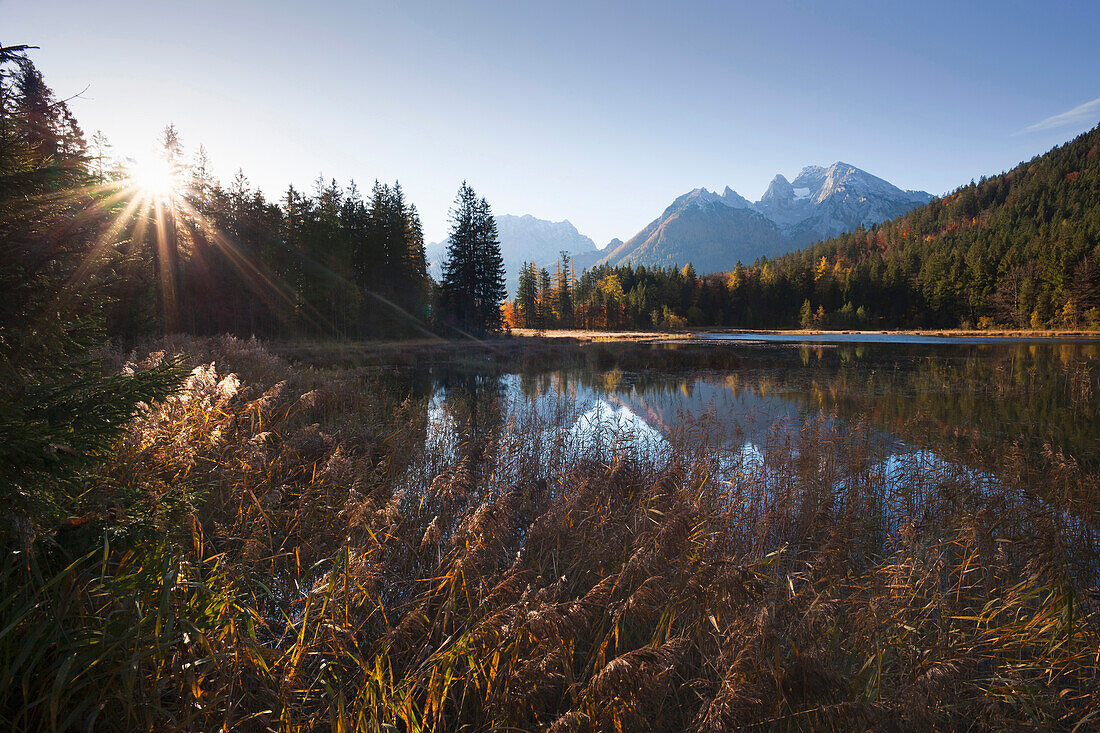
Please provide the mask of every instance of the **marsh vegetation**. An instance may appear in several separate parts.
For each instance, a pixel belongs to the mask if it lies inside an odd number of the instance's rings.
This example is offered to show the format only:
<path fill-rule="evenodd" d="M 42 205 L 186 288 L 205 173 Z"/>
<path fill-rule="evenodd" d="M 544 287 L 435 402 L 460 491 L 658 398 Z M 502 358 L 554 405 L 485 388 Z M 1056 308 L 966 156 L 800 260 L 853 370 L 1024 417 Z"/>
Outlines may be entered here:
<path fill-rule="evenodd" d="M 1081 730 L 1097 718 L 1098 610 L 1096 348 L 1088 345 L 983 348 L 751 347 L 526 343 L 465 348 L 463 358 L 422 346 L 388 352 L 384 360 L 335 365 L 318 352 L 292 364 L 255 343 L 224 339 L 162 341 L 132 354 L 109 354 L 110 370 L 141 373 L 179 352 L 192 372 L 177 394 L 147 406 L 71 499 L 69 518 L 57 525 L 14 523 L 0 580 L 0 711 L 12 729 L 636 730 L 1025 728 Z M 638 441 L 640 424 L 657 443 Z"/>

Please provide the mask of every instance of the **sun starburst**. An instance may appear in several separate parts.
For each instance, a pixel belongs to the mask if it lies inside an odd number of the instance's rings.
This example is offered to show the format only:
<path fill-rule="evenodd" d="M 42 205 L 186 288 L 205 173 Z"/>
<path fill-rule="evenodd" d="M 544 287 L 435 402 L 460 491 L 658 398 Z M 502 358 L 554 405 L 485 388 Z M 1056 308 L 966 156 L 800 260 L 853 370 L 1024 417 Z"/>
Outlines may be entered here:
<path fill-rule="evenodd" d="M 127 171 L 130 184 L 143 193 L 154 198 L 164 198 L 178 192 L 181 185 L 178 171 L 170 162 L 159 156 L 153 156 L 145 159 L 133 161 Z"/>

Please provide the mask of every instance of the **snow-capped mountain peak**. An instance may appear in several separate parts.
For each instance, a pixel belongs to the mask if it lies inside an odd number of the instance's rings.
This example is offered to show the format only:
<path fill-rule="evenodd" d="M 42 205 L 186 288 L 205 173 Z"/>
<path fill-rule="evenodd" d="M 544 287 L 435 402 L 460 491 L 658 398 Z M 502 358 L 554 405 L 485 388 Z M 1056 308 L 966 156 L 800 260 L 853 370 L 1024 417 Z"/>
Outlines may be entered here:
<path fill-rule="evenodd" d="M 807 189 L 809 200 L 802 219 L 777 221 L 788 234 L 805 243 L 839 234 L 857 227 L 874 224 L 894 217 L 930 200 L 932 196 L 924 192 L 902 190 L 885 180 L 842 161 L 838 161 L 827 168 L 812 166 L 805 167 L 795 180 L 794 187 Z"/>
<path fill-rule="evenodd" d="M 721 199 L 717 194 L 712 192 L 705 188 L 697 188 L 688 194 L 689 198 L 684 203 L 699 206 L 704 206 L 716 203 L 721 203 Z"/>
<path fill-rule="evenodd" d="M 739 260 L 750 261 L 758 256 L 796 249 L 820 240 L 895 217 L 931 200 L 932 196 L 922 191 L 903 190 L 848 163 L 838 161 L 829 166 L 805 166 L 792 182 L 780 173 L 774 177 L 759 201 L 751 203 L 726 186 L 720 195 L 700 187 L 678 197 L 661 216 L 628 241 L 605 251 L 602 261 L 610 263 L 633 262 L 637 264 L 682 264 L 690 259 L 700 271 L 731 267 Z"/>
<path fill-rule="evenodd" d="M 752 203 L 727 186 L 726 186 L 721 197 L 724 203 L 728 206 L 739 209 L 747 209 L 752 207 Z"/>
<path fill-rule="evenodd" d="M 760 202 L 787 202 L 794 198 L 794 190 L 792 184 L 781 174 L 777 174 L 772 180 L 762 197 Z"/>
<path fill-rule="evenodd" d="M 774 177 L 759 202 L 755 203 L 754 208 L 781 227 L 791 225 L 806 218 L 809 214 L 810 198 L 810 190 L 800 185 L 797 192 L 795 187 L 781 173 Z"/>
<path fill-rule="evenodd" d="M 827 169 L 821 166 L 812 165 L 803 167 L 798 176 L 792 181 L 792 185 L 799 187 L 806 187 L 812 190 L 816 190 L 820 188 L 825 177 Z"/>
<path fill-rule="evenodd" d="M 666 214 L 682 209 L 688 206 L 705 207 L 715 205 L 720 205 L 737 209 L 747 209 L 752 208 L 752 203 L 738 194 L 726 185 L 722 195 L 711 191 L 706 188 L 697 188 L 677 198 L 666 210 Z"/>

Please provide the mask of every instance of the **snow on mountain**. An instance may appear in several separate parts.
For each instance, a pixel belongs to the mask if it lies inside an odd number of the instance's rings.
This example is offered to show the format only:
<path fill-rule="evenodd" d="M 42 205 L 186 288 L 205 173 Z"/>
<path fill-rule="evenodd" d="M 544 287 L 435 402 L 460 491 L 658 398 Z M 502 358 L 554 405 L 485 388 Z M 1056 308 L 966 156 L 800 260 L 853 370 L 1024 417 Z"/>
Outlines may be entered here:
<path fill-rule="evenodd" d="M 807 218 L 810 214 L 812 203 L 810 189 L 800 185 L 800 190 L 806 191 L 806 195 L 798 196 L 795 188 L 782 174 L 778 174 L 771 182 L 759 202 L 755 203 L 754 208 L 782 228 L 792 225 Z"/>
<path fill-rule="evenodd" d="M 676 266 L 691 262 L 696 269 L 704 272 L 730 268 L 739 259 L 750 262 L 763 254 L 776 254 L 785 247 L 786 241 L 774 223 L 753 208 L 744 198 L 727 188 L 721 196 L 702 187 L 680 196 L 655 220 L 628 241 L 607 252 L 601 261 L 612 265 L 625 264 L 656 266 Z"/>
<path fill-rule="evenodd" d="M 746 199 L 735 192 L 730 187 L 726 186 L 721 197 L 723 202 L 726 205 L 733 208 L 746 209 L 751 208 L 752 204 Z"/>
<path fill-rule="evenodd" d="M 617 242 L 607 248 L 601 262 L 661 265 L 693 263 L 698 271 L 731 269 L 737 261 L 750 262 L 759 257 L 786 252 L 853 229 L 891 219 L 933 199 L 927 192 L 901 189 L 888 182 L 848 164 L 839 161 L 828 167 L 806 166 L 792 182 L 780 173 L 773 179 L 759 201 L 752 203 L 727 186 L 721 195 L 700 187 L 678 197 L 657 219 L 625 243 Z"/>
<path fill-rule="evenodd" d="M 536 218 L 530 215 L 516 216 L 504 214 L 496 217 L 502 253 L 506 260 L 532 261 L 542 265 L 554 262 L 562 250 L 574 254 L 596 250 L 596 246 L 592 239 L 579 233 L 575 226 L 567 220 L 556 222 Z"/>
<path fill-rule="evenodd" d="M 819 191 L 821 189 L 827 174 L 827 169 L 820 166 L 807 166 L 802 169 L 797 177 L 793 181 L 792 186 L 804 187 L 813 192 Z"/>
<path fill-rule="evenodd" d="M 600 263 L 668 266 L 692 263 L 698 272 L 729 270 L 739 261 L 749 263 L 760 257 L 780 254 L 867 225 L 891 219 L 933 199 L 927 192 L 901 189 L 888 182 L 851 165 L 839 161 L 828 167 L 806 165 L 793 180 L 777 174 L 758 202 L 751 202 L 727 186 L 720 194 L 701 187 L 677 197 L 660 216 L 626 242 L 614 238 L 604 249 L 598 249 L 592 239 L 580 234 L 569 221 L 553 222 L 532 217 L 504 215 L 496 216 L 510 293 L 514 291 L 522 263 L 528 261 L 552 269 L 562 250 L 571 253 L 577 272 Z M 431 274 L 438 280 L 446 253 L 446 242 L 429 244 L 426 248 Z"/>
<path fill-rule="evenodd" d="M 931 200 L 933 196 L 923 191 L 903 190 L 884 180 L 846 163 L 838 162 L 826 169 L 816 166 L 804 168 L 793 184 L 796 190 L 802 188 L 807 189 L 808 203 L 799 209 L 800 216 L 788 216 L 785 220 L 775 219 L 788 237 L 799 246 L 844 233 L 860 226 L 867 226 L 891 219 Z M 763 212 L 765 203 L 763 199 L 758 205 Z"/>
<path fill-rule="evenodd" d="M 522 264 L 526 262 L 533 262 L 542 267 L 552 268 L 563 250 L 575 256 L 599 251 L 592 239 L 579 233 L 575 226 L 567 220 L 556 222 L 540 219 L 530 215 L 516 216 L 505 214 L 496 216 L 501 251 L 505 264 L 507 284 L 510 292 L 514 291 Z M 445 241 L 426 245 L 430 274 L 438 280 L 442 273 L 442 263 L 446 256 L 447 245 Z M 589 257 L 592 261 L 598 258 Z"/>

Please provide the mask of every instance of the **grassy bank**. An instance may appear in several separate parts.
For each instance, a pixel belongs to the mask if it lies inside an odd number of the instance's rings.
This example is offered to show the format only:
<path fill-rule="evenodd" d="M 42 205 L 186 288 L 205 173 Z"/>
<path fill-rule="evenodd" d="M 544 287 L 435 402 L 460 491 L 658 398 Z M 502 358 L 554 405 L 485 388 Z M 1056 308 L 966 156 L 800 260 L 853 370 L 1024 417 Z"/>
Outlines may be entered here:
<path fill-rule="evenodd" d="M 365 354 L 369 364 L 609 358 L 606 352 L 568 351 L 539 340 L 480 346 L 417 344 L 384 350 L 289 351 L 293 364 L 253 341 L 173 340 L 156 349 L 186 355 L 193 372 L 181 392 L 138 417 L 60 525 L 13 534 L 0 578 L 0 718 L 15 730 L 571 730 L 1086 729 L 1098 720 L 1100 624 L 1095 527 L 1050 499 L 956 464 L 933 464 L 917 454 L 890 464 L 866 425 L 810 421 L 789 441 L 778 436 L 760 464 L 686 429 L 659 454 L 638 454 L 623 437 L 580 441 L 532 411 L 505 422 L 491 392 L 454 389 L 434 413 L 399 370 L 351 367 Z M 1094 478 L 1051 463 L 1043 466 L 1042 481 L 1080 497 Z M 140 370 L 164 357 L 118 354 L 113 368 Z M 614 357 L 648 365 L 657 351 Z"/>

